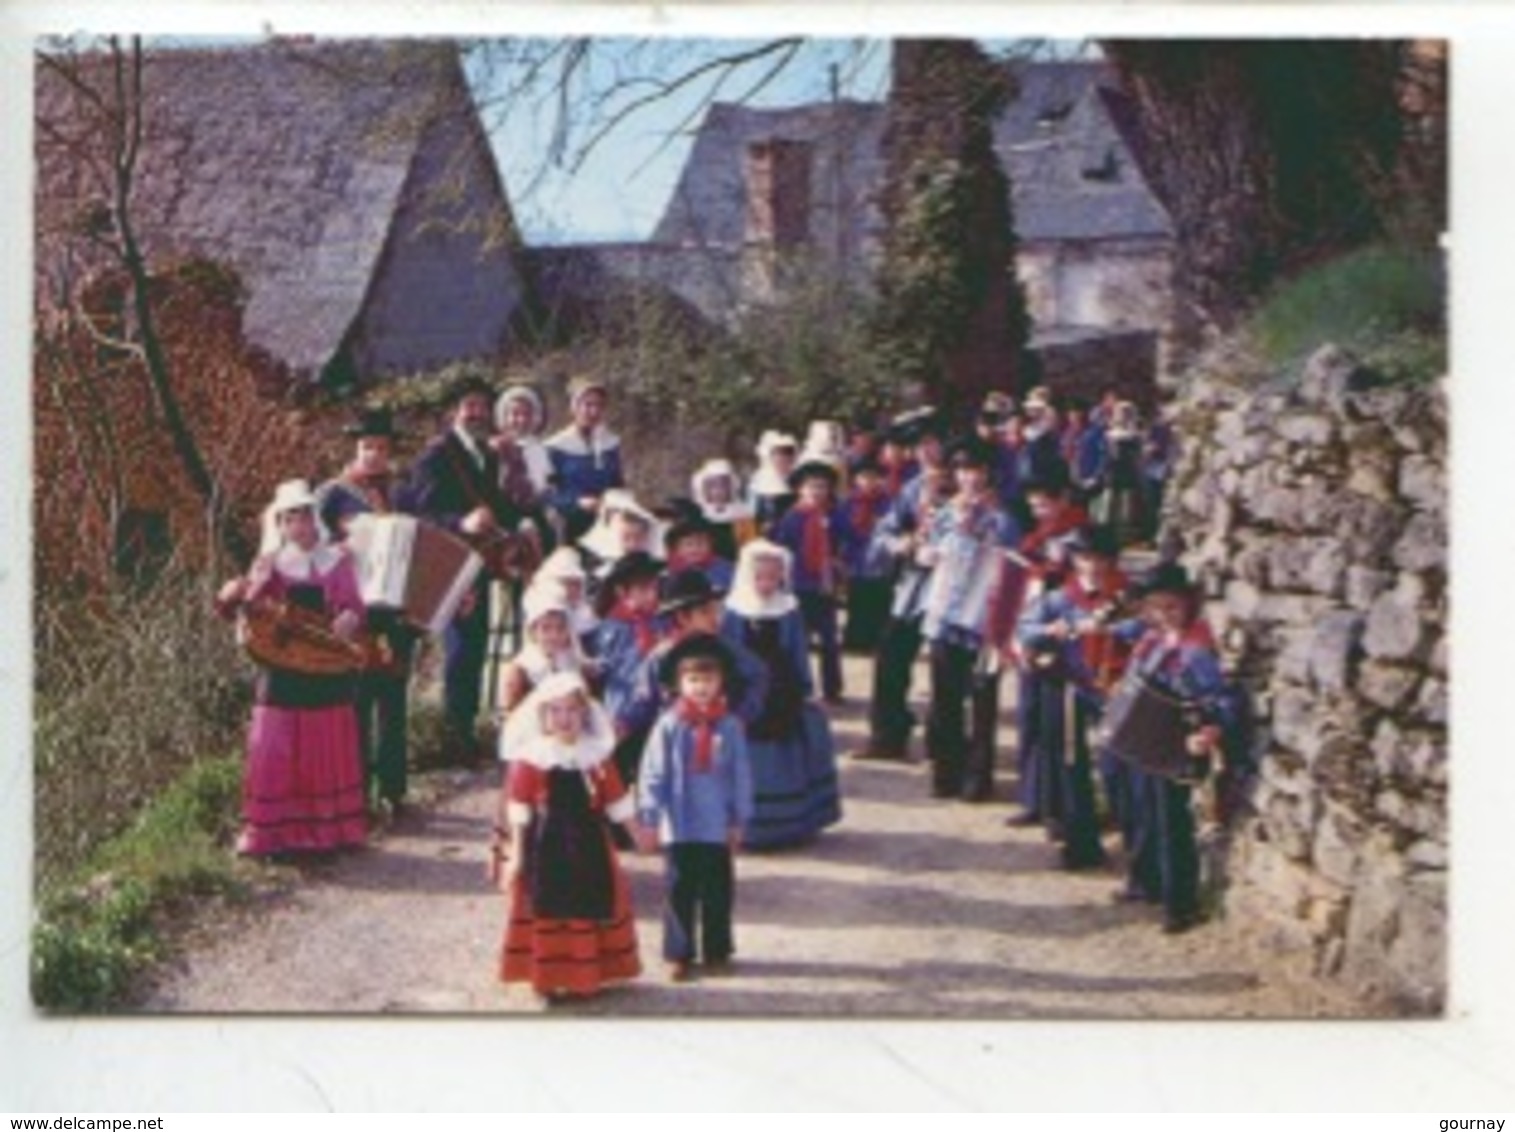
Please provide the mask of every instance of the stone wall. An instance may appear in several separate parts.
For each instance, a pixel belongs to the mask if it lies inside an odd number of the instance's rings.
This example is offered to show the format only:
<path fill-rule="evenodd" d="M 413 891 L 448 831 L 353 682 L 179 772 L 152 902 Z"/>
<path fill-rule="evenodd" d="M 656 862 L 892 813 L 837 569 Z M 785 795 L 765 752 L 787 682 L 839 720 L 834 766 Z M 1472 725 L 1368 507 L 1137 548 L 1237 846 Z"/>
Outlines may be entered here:
<path fill-rule="evenodd" d="M 1254 694 L 1259 769 L 1240 819 L 1212 851 L 1227 917 L 1265 947 L 1296 952 L 1319 974 L 1344 980 L 1370 999 L 1400 1011 L 1435 1012 L 1444 1006 L 1448 854 L 1447 417 L 1444 388 L 1381 389 L 1343 352 L 1328 346 L 1314 356 L 1290 391 L 1243 392 L 1214 377 L 1195 378 L 1180 406 L 1181 435 L 1190 438 L 1170 496 L 1164 536 L 1206 587 L 1208 614 L 1231 664 Z"/>

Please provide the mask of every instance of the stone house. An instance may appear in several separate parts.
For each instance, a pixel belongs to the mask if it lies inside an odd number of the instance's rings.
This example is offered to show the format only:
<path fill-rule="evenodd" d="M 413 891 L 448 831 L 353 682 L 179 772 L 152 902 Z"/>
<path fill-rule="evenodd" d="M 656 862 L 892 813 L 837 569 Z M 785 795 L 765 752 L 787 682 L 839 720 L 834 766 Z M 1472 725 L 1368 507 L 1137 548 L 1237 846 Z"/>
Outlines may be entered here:
<path fill-rule="evenodd" d="M 1134 111 L 1107 67 L 1097 61 L 1018 64 L 1019 97 L 1004 111 L 996 130 L 996 150 L 1010 181 L 1020 246 L 1015 268 L 1024 286 L 1034 324 L 1033 346 L 1063 389 L 1090 392 L 1109 379 L 1146 401 L 1171 327 L 1172 222 L 1140 168 L 1141 142 Z M 883 103 L 841 100 L 777 109 L 717 103 L 706 114 L 664 214 L 647 244 L 589 245 L 539 251 L 554 264 L 594 262 L 596 274 L 652 284 L 669 279 L 684 300 L 718 323 L 737 319 L 749 306 L 779 300 L 789 284 L 811 272 L 866 289 L 878 262 L 884 227 L 877 200 L 884 175 L 883 139 L 887 110 Z M 590 273 L 563 272 L 558 278 L 583 282 Z"/>
<path fill-rule="evenodd" d="M 246 294 L 244 327 L 248 340 L 294 374 L 341 383 L 496 355 L 510 337 L 511 321 L 525 293 L 511 208 L 455 48 L 439 41 L 273 41 L 254 46 L 149 51 L 141 73 L 143 136 L 131 211 L 150 266 L 201 257 L 234 269 Z M 39 61 L 36 75 L 38 252 L 36 301 L 39 309 L 72 301 L 103 261 L 78 235 L 80 219 L 107 205 L 109 184 L 96 177 L 103 135 L 95 128 L 87 90 L 106 90 L 108 60 L 97 54 L 64 61 L 67 73 Z"/>

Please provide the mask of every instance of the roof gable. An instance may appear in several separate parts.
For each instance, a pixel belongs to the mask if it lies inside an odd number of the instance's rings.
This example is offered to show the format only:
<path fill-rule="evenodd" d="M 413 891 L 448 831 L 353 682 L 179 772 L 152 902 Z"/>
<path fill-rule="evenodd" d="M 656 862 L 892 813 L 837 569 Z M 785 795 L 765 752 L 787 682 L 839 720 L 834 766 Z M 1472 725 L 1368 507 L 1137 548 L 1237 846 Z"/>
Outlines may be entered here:
<path fill-rule="evenodd" d="M 143 65 L 144 137 L 132 213 L 146 253 L 156 259 L 207 256 L 235 267 L 249 291 L 244 326 L 249 339 L 297 371 L 313 371 L 330 359 L 362 305 L 421 136 L 436 114 L 475 111 L 453 49 L 443 42 L 276 41 L 251 47 L 148 52 Z M 101 181 L 54 132 L 39 128 L 37 142 L 38 302 L 46 302 L 69 270 L 89 263 L 78 247 L 58 238 L 101 194 Z M 39 63 L 36 86 L 38 125 L 47 120 L 76 137 L 88 129 L 89 107 L 53 71 Z M 105 57 L 81 56 L 77 65 L 89 82 L 105 75 Z"/>

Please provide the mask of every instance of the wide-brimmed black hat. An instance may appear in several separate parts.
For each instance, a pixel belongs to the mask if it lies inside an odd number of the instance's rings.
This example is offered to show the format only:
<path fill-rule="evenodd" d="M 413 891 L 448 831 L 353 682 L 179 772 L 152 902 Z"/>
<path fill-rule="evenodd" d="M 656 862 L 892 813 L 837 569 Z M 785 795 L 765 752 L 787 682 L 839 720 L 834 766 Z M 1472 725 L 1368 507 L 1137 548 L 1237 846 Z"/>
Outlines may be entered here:
<path fill-rule="evenodd" d="M 602 579 L 596 598 L 596 614 L 605 618 L 616 599 L 617 592 L 621 587 L 637 581 L 657 579 L 663 571 L 663 563 L 647 552 L 638 550 L 624 555 L 613 563 Z"/>
<path fill-rule="evenodd" d="M 735 671 L 735 662 L 730 646 L 717 635 L 709 633 L 693 633 L 682 638 L 670 648 L 658 663 L 658 680 L 663 686 L 671 689 L 676 686 L 679 670 L 685 662 L 693 660 L 709 661 L 720 667 L 725 683 L 730 684 Z"/>
<path fill-rule="evenodd" d="M 1197 587 L 1183 566 L 1173 561 L 1164 561 L 1157 564 L 1142 577 L 1136 587 L 1136 595 L 1141 598 L 1162 594 L 1176 594 L 1187 597 L 1193 597 L 1197 591 Z"/>
<path fill-rule="evenodd" d="M 837 466 L 829 461 L 816 458 L 807 458 L 798 463 L 788 476 L 788 485 L 796 492 L 805 480 L 818 477 L 825 478 L 833 489 L 837 487 L 840 477 Z"/>
<path fill-rule="evenodd" d="M 885 434 L 886 439 L 900 445 L 914 446 L 928 436 L 940 437 L 944 426 L 943 418 L 934 407 L 924 406 L 897 414 L 890 422 Z"/>
<path fill-rule="evenodd" d="M 447 394 L 448 404 L 456 406 L 465 398 L 471 395 L 481 395 L 487 397 L 493 406 L 496 393 L 494 386 L 482 372 L 471 368 L 462 374 L 449 385 Z"/>
<path fill-rule="evenodd" d="M 1079 528 L 1064 544 L 1069 553 L 1076 554 L 1092 555 L 1114 560 L 1119 554 L 1119 547 L 1114 531 L 1107 525 L 1095 524 Z"/>
<path fill-rule="evenodd" d="M 364 408 L 355 420 L 349 423 L 343 430 L 344 435 L 353 438 L 385 438 L 394 439 L 398 435 L 394 427 L 393 414 L 389 408 Z"/>
<path fill-rule="evenodd" d="M 716 527 L 697 510 L 692 513 L 680 509 L 674 512 L 669 521 L 664 533 L 664 545 L 666 550 L 671 551 L 683 539 L 690 536 L 702 534 L 714 538 Z"/>
<path fill-rule="evenodd" d="M 948 463 L 953 467 L 973 467 L 986 469 L 992 467 L 996 458 L 996 451 L 992 446 L 976 436 L 966 436 L 954 441 L 947 452 Z"/>
<path fill-rule="evenodd" d="M 703 571 L 695 569 L 681 571 L 666 578 L 662 588 L 662 598 L 658 613 L 664 617 L 681 611 L 700 607 L 723 599 L 726 593 L 714 585 Z"/>

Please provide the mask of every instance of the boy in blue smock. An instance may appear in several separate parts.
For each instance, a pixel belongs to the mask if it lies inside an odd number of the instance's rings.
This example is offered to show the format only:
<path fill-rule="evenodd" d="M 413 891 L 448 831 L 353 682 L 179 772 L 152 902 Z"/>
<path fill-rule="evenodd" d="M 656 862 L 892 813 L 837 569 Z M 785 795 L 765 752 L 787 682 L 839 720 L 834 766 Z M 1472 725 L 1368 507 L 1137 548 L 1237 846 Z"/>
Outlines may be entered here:
<path fill-rule="evenodd" d="M 663 918 L 663 954 L 672 981 L 686 980 L 696 959 L 707 972 L 717 973 L 728 966 L 735 949 L 732 921 L 734 898 L 734 857 L 753 812 L 753 786 L 743 726 L 726 704 L 729 654 L 717 637 L 697 633 L 678 643 L 663 660 L 660 671 L 677 696 L 653 726 L 642 759 L 638 791 L 642 821 L 656 831 L 664 852 L 666 897 Z"/>

